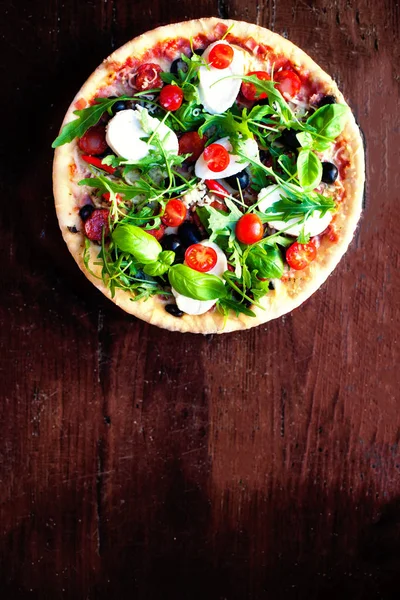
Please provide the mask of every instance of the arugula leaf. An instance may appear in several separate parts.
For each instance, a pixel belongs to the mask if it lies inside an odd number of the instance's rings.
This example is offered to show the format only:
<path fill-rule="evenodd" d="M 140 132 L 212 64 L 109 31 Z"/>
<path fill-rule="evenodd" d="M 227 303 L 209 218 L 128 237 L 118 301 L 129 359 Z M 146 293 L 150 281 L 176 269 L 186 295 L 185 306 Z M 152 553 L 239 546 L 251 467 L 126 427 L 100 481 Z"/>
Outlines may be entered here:
<path fill-rule="evenodd" d="M 170 267 L 168 274 L 169 281 L 172 287 L 179 293 L 191 298 L 198 300 L 213 300 L 226 296 L 226 290 L 224 284 L 220 278 L 214 275 L 196 271 L 183 264 L 177 264 Z"/>
<path fill-rule="evenodd" d="M 160 253 L 162 253 L 162 248 L 160 244 L 153 236 L 137 226 L 128 224 L 121 224 L 116 227 L 112 234 L 112 239 L 119 249 L 134 256 L 141 264 L 148 264 L 158 260 Z"/>
<path fill-rule="evenodd" d="M 246 260 L 247 264 L 251 270 L 257 270 L 257 271 L 261 278 L 278 278 L 282 277 L 283 273 L 284 262 L 280 250 L 275 246 L 270 246 L 262 247 L 258 245 L 251 248 L 248 253 Z"/>
<path fill-rule="evenodd" d="M 265 213 L 269 222 L 278 221 L 288 221 L 294 218 L 306 219 L 315 210 L 320 211 L 322 217 L 329 211 L 333 211 L 336 209 L 334 200 L 317 193 L 303 193 L 295 194 L 285 189 L 285 193 L 292 194 L 292 197 L 283 197 L 267 209 Z"/>
<path fill-rule="evenodd" d="M 290 123 L 297 122 L 294 114 L 280 92 L 275 86 L 276 85 L 274 81 L 261 80 L 255 75 L 249 75 L 241 77 L 243 81 L 251 83 L 255 86 L 257 94 L 266 93 L 267 95 L 269 106 L 275 110 L 279 116 L 282 124 L 289 125 Z"/>
<path fill-rule="evenodd" d="M 228 316 L 230 311 L 233 311 L 236 315 L 243 314 L 255 318 L 256 314 L 242 302 L 239 302 L 233 299 L 229 298 L 222 298 L 217 300 L 216 306 L 218 311 L 225 316 Z"/>
<path fill-rule="evenodd" d="M 121 97 L 113 99 L 96 98 L 93 105 L 80 110 L 74 111 L 74 114 L 78 116 L 78 118 L 64 125 L 59 135 L 52 144 L 52 148 L 56 148 L 66 143 L 70 142 L 77 137 L 82 137 L 85 132 L 91 127 L 97 124 L 103 114 L 113 106 L 116 101 L 133 99 L 127 96 L 121 96 Z"/>
<path fill-rule="evenodd" d="M 330 144 L 336 139 L 343 130 L 348 118 L 349 110 L 347 106 L 342 104 L 331 104 L 322 107 L 315 111 L 306 121 L 306 126 L 310 127 L 312 135 L 315 138 L 314 147 L 319 151 L 329 148 Z"/>
<path fill-rule="evenodd" d="M 171 119 L 169 123 L 171 128 L 177 131 L 191 131 L 199 128 L 204 122 L 204 114 L 201 109 L 201 108 L 196 100 L 192 100 L 184 103 L 182 105 L 174 114 L 175 119 Z"/>
<path fill-rule="evenodd" d="M 301 186 L 305 191 L 313 189 L 318 186 L 321 181 L 322 175 L 322 163 L 315 153 L 308 148 L 302 148 L 299 152 L 297 160 L 297 164 L 298 178 Z"/>
<path fill-rule="evenodd" d="M 102 193 L 110 191 L 110 188 L 115 194 L 118 193 L 123 195 L 126 200 L 130 200 L 142 192 L 139 182 L 132 185 L 129 185 L 122 182 L 116 182 L 106 177 L 99 175 L 98 177 L 86 178 L 79 181 L 78 185 L 82 186 L 85 185 L 95 188 L 99 189 Z"/>

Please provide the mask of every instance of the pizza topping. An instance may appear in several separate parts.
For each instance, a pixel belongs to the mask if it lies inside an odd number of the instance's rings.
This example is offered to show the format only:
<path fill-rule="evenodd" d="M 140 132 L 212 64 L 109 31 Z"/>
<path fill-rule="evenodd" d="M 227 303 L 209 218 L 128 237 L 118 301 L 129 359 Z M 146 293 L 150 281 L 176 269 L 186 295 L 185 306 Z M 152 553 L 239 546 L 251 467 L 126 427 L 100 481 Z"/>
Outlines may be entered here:
<path fill-rule="evenodd" d="M 166 305 L 165 306 L 165 310 L 170 314 L 175 317 L 181 318 L 184 314 L 184 312 L 178 308 L 179 307 L 175 304 L 168 304 Z"/>
<path fill-rule="evenodd" d="M 78 144 L 80 149 L 87 155 L 101 155 L 106 151 L 108 147 L 106 139 L 106 134 L 104 125 L 96 125 L 87 130 L 85 134 L 79 139 Z"/>
<path fill-rule="evenodd" d="M 205 144 L 207 140 L 205 136 L 200 136 L 197 131 L 191 131 L 183 134 L 179 139 L 179 154 L 187 154 L 191 155 L 185 158 L 186 162 L 191 163 L 196 162 L 199 157 L 202 153 L 204 149 Z"/>
<path fill-rule="evenodd" d="M 241 85 L 241 92 L 244 97 L 249 101 L 262 100 L 267 98 L 267 92 L 262 92 L 258 94 L 255 85 L 244 81 Z M 253 71 L 246 74 L 250 76 L 254 75 L 260 80 L 269 81 L 270 77 L 268 73 L 264 71 Z"/>
<path fill-rule="evenodd" d="M 160 227 L 156 229 L 147 229 L 146 232 L 154 237 L 158 241 L 162 239 L 165 233 L 165 227 L 164 225 L 160 225 Z"/>
<path fill-rule="evenodd" d="M 191 268 L 197 271 L 202 272 L 209 272 L 216 265 L 217 261 L 217 253 L 212 247 L 208 247 L 203 244 L 199 243 L 188 247 L 185 253 L 185 263 Z"/>
<path fill-rule="evenodd" d="M 323 106 L 331 104 L 335 104 L 337 101 L 335 96 L 331 95 L 324 95 L 319 101 L 317 105 L 319 108 Z"/>
<path fill-rule="evenodd" d="M 250 182 L 250 177 L 248 171 L 245 169 L 238 173 L 225 178 L 226 182 L 235 190 L 239 190 L 239 189 L 243 190 L 249 186 Z"/>
<path fill-rule="evenodd" d="M 290 267 L 296 270 L 302 270 L 308 266 L 316 258 L 317 252 L 316 248 L 313 242 L 303 244 L 296 242 L 287 249 L 286 254 L 286 259 Z"/>
<path fill-rule="evenodd" d="M 170 111 L 175 111 L 179 109 L 182 104 L 183 98 L 183 92 L 181 88 L 175 85 L 167 85 L 162 88 L 159 99 L 160 104 L 165 110 Z"/>
<path fill-rule="evenodd" d="M 165 149 L 174 152 L 178 152 L 179 145 L 177 135 L 164 123 L 149 115 L 146 109 L 139 107 L 135 110 L 130 109 L 118 112 L 108 123 L 106 137 L 108 144 L 117 155 L 132 162 L 138 161 L 146 156 L 149 152 L 150 148 L 155 148 L 143 139 L 151 137 L 150 134 L 156 132 Z"/>
<path fill-rule="evenodd" d="M 262 239 L 264 231 L 263 225 L 261 219 L 256 214 L 252 213 L 247 213 L 241 217 L 238 221 L 236 225 L 235 232 L 237 238 L 241 243 L 246 244 L 253 244 L 257 242 Z"/>
<path fill-rule="evenodd" d="M 222 179 L 236 174 L 242 171 L 250 162 L 244 161 L 241 157 L 232 153 L 232 144 L 227 136 L 218 140 L 213 144 L 207 147 L 197 161 L 195 167 L 195 175 L 201 179 Z M 243 141 L 243 150 L 253 159 L 258 158 L 258 146 L 254 139 L 249 138 Z"/>
<path fill-rule="evenodd" d="M 86 221 L 91 215 L 95 209 L 95 207 L 91 204 L 87 204 L 83 206 L 82 207 L 79 211 L 79 215 L 82 220 L 82 221 Z"/>
<path fill-rule="evenodd" d="M 327 162 L 323 162 L 322 165 L 322 180 L 324 183 L 331 184 L 335 182 L 338 176 L 338 169 L 333 163 Z"/>
<path fill-rule="evenodd" d="M 162 87 L 163 83 L 160 74 L 162 70 L 158 64 L 154 63 L 146 63 L 138 67 L 134 79 L 134 86 L 137 90 L 141 91 L 145 91 Z"/>
<path fill-rule="evenodd" d="M 232 63 L 234 55 L 234 51 L 232 47 L 227 43 L 216 43 L 211 49 L 208 53 L 207 60 L 209 66 L 219 70 L 226 69 Z"/>
<path fill-rule="evenodd" d="M 81 157 L 85 162 L 89 164 L 110 174 L 115 174 L 113 173 L 117 170 L 115 168 L 105 164 L 103 164 L 102 159 L 97 157 L 82 155 Z"/>
<path fill-rule="evenodd" d="M 176 199 L 172 199 L 167 202 L 165 207 L 165 211 L 161 219 L 164 224 L 170 227 L 177 227 L 182 224 L 185 219 L 187 214 L 187 210 L 185 205 L 180 200 Z"/>
<path fill-rule="evenodd" d="M 284 97 L 289 100 L 298 94 L 300 90 L 301 86 L 301 80 L 299 76 L 293 71 L 289 70 L 282 70 L 274 73 L 274 80 L 277 82 L 279 90 Z"/>
<path fill-rule="evenodd" d="M 205 180 L 205 183 L 208 189 L 212 191 L 214 194 L 223 198 L 229 196 L 229 192 L 218 182 L 214 180 Z"/>
<path fill-rule="evenodd" d="M 91 214 L 84 222 L 84 229 L 86 237 L 91 241 L 100 243 L 104 237 L 105 240 L 110 235 L 109 218 L 110 213 L 108 209 L 94 209 Z"/>
<path fill-rule="evenodd" d="M 244 57 L 243 53 L 240 49 L 234 48 L 224 41 L 219 41 L 210 45 L 205 51 L 202 58 L 208 63 L 207 66 L 201 66 L 198 73 L 199 79 L 199 85 L 198 90 L 200 101 L 206 111 L 211 114 L 221 114 L 233 105 L 236 99 L 241 86 L 241 82 L 240 78 L 243 74 L 244 70 Z M 217 60 L 214 49 L 222 46 L 226 46 L 230 55 L 233 53 L 231 61 L 228 63 L 222 59 Z M 216 61 L 217 67 L 210 63 L 210 56 Z M 223 63 L 227 66 L 222 67 Z"/>
<path fill-rule="evenodd" d="M 201 240 L 202 236 L 198 228 L 195 224 L 188 221 L 186 221 L 178 228 L 178 233 L 179 239 L 184 248 L 188 248 L 189 246 L 198 244 Z"/>

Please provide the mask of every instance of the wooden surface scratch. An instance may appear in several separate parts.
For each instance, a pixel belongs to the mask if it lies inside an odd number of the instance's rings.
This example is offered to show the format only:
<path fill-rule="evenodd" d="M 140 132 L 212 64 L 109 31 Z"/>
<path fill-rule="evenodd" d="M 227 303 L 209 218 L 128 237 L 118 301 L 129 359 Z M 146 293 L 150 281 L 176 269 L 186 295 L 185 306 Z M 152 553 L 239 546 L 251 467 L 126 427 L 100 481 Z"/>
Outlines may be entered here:
<path fill-rule="evenodd" d="M 2 599 L 182 599 L 242 600 L 397 599 L 400 580 L 400 465 L 398 337 L 400 300 L 398 202 L 400 185 L 399 150 L 399 4 L 394 0 L 299 0 L 136 2 L 105 0 L 35 3 L 24 1 L 5 5 L 2 22 L 4 99 L 3 134 L 4 139 L 0 244 L 3 258 L 0 323 L 1 356 L 0 529 L 0 594 Z M 54 210 L 51 185 L 52 140 L 75 91 L 105 56 L 135 35 L 164 23 L 209 15 L 254 21 L 291 39 L 334 76 L 352 107 L 365 136 L 367 164 L 366 202 L 363 217 L 348 253 L 322 288 L 302 307 L 265 327 L 229 335 L 201 337 L 168 333 L 126 316 L 96 291 L 76 267 L 61 238 Z"/>

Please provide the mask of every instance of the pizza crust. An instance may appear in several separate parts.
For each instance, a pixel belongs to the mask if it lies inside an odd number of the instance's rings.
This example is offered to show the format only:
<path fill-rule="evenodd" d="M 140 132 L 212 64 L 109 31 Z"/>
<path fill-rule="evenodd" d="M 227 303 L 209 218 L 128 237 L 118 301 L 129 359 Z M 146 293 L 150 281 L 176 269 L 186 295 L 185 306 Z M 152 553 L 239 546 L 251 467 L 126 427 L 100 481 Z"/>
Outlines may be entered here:
<path fill-rule="evenodd" d="M 346 194 L 339 213 L 341 228 L 339 241 L 334 244 L 323 238 L 317 258 L 306 270 L 298 272 L 290 282 L 281 284 L 261 300 L 265 310 L 252 307 L 257 317 L 249 317 L 244 315 L 224 317 L 214 310 L 199 316 L 185 315 L 179 319 L 164 311 L 166 302 L 156 296 L 145 301 L 134 302 L 126 292 L 117 289 L 114 298 L 101 280 L 88 272 L 83 262 L 85 241 L 77 211 L 70 174 L 70 166 L 73 162 L 74 151 L 77 144 L 75 140 L 56 149 L 53 167 L 53 185 L 56 210 L 62 234 L 71 253 L 84 274 L 97 288 L 125 311 L 154 325 L 174 331 L 210 334 L 246 329 L 265 323 L 291 311 L 300 305 L 316 291 L 333 271 L 350 244 L 361 214 L 365 174 L 363 142 L 352 112 L 341 137 L 347 140 L 347 149 L 350 159 L 344 183 Z M 326 94 L 334 94 L 341 103 L 346 103 L 335 82 L 303 51 L 279 35 L 257 25 L 238 21 L 207 18 L 159 27 L 132 40 L 117 50 L 101 64 L 89 78 L 75 97 L 65 116 L 62 126 L 75 118 L 76 102 L 82 98 L 89 100 L 114 76 L 116 63 L 122 64 L 131 56 L 138 58 L 156 44 L 170 38 L 180 37 L 191 38 L 201 33 L 208 34 L 221 22 L 229 27 L 233 26 L 234 36 L 246 39 L 251 36 L 256 42 L 272 47 L 275 53 L 287 56 L 295 66 L 306 71 L 325 86 Z M 98 250 L 92 243 L 90 250 L 92 259 L 96 259 Z M 79 233 L 72 233 L 67 229 L 75 224 Z M 94 267 L 96 275 L 100 275 L 101 269 Z"/>

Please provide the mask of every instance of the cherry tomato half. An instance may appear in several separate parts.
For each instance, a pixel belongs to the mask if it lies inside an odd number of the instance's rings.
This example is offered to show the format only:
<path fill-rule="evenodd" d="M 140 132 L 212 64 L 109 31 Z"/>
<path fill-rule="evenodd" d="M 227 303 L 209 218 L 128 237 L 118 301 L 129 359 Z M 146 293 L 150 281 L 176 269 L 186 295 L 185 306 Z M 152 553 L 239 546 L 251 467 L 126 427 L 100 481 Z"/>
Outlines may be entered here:
<path fill-rule="evenodd" d="M 211 270 L 216 264 L 218 259 L 216 251 L 212 248 L 199 243 L 200 244 L 195 244 L 188 247 L 185 253 L 185 261 L 188 266 L 193 269 L 200 272 L 207 272 Z"/>
<path fill-rule="evenodd" d="M 174 227 L 181 225 L 185 219 L 187 214 L 187 209 L 185 205 L 180 200 L 176 199 L 172 199 L 167 202 L 163 216 L 161 218 L 162 222 L 167 226 Z"/>
<path fill-rule="evenodd" d="M 228 167 L 230 160 L 229 154 L 227 150 L 220 144 L 211 144 L 204 149 L 203 155 L 204 159 L 207 164 L 208 168 L 213 172 L 222 172 Z"/>
<path fill-rule="evenodd" d="M 242 216 L 238 221 L 236 225 L 235 233 L 237 238 L 241 243 L 248 244 L 252 244 L 262 239 L 264 231 L 262 221 L 255 213 L 249 213 Z"/>
<path fill-rule="evenodd" d="M 154 237 L 158 240 L 161 240 L 165 233 L 165 226 L 161 224 L 159 228 L 155 229 L 146 230 L 146 232 Z"/>
<path fill-rule="evenodd" d="M 274 74 L 274 81 L 278 83 L 277 88 L 285 98 L 291 98 L 295 96 L 300 91 L 301 85 L 301 81 L 299 76 L 293 71 L 287 70 L 283 70 Z"/>
<path fill-rule="evenodd" d="M 230 45 L 226 44 L 218 44 L 212 48 L 208 56 L 207 62 L 211 66 L 217 69 L 224 69 L 228 67 L 232 62 L 234 55 L 234 50 Z"/>
<path fill-rule="evenodd" d="M 142 91 L 162 87 L 163 83 L 159 73 L 163 70 L 158 64 L 154 63 L 146 63 L 139 66 L 135 75 L 134 84 L 137 90 Z"/>
<path fill-rule="evenodd" d="M 250 101 L 266 99 L 267 97 L 267 92 L 262 92 L 258 95 L 256 91 L 256 88 L 254 84 L 244 81 L 241 85 L 241 93 L 246 99 Z M 268 73 L 264 71 L 253 71 L 255 72 L 250 72 L 246 75 L 252 76 L 250 75 L 256 75 L 258 80 L 265 81 L 269 81 L 270 77 Z"/>
<path fill-rule="evenodd" d="M 165 110 L 171 111 L 175 111 L 179 109 L 182 104 L 183 98 L 183 93 L 182 89 L 178 86 L 174 85 L 167 85 L 161 89 L 159 100 L 160 104 Z"/>
<path fill-rule="evenodd" d="M 301 244 L 298 242 L 296 242 L 287 249 L 286 254 L 286 260 L 291 268 L 297 270 L 301 270 L 305 268 L 316 258 L 317 252 L 316 248 L 313 242 L 310 242 L 305 244 Z"/>
<path fill-rule="evenodd" d="M 206 136 L 200 137 L 199 134 L 195 131 L 184 133 L 179 139 L 179 154 L 190 154 L 191 156 L 187 157 L 186 160 L 187 163 L 192 163 L 196 161 L 202 153 L 207 140 Z"/>
<path fill-rule="evenodd" d="M 104 125 L 96 125 L 89 128 L 85 133 L 78 141 L 78 145 L 81 150 L 87 155 L 98 155 L 102 154 L 107 150 L 108 146 L 106 140 L 106 131 Z M 104 166 L 101 167 L 104 169 Z"/>

